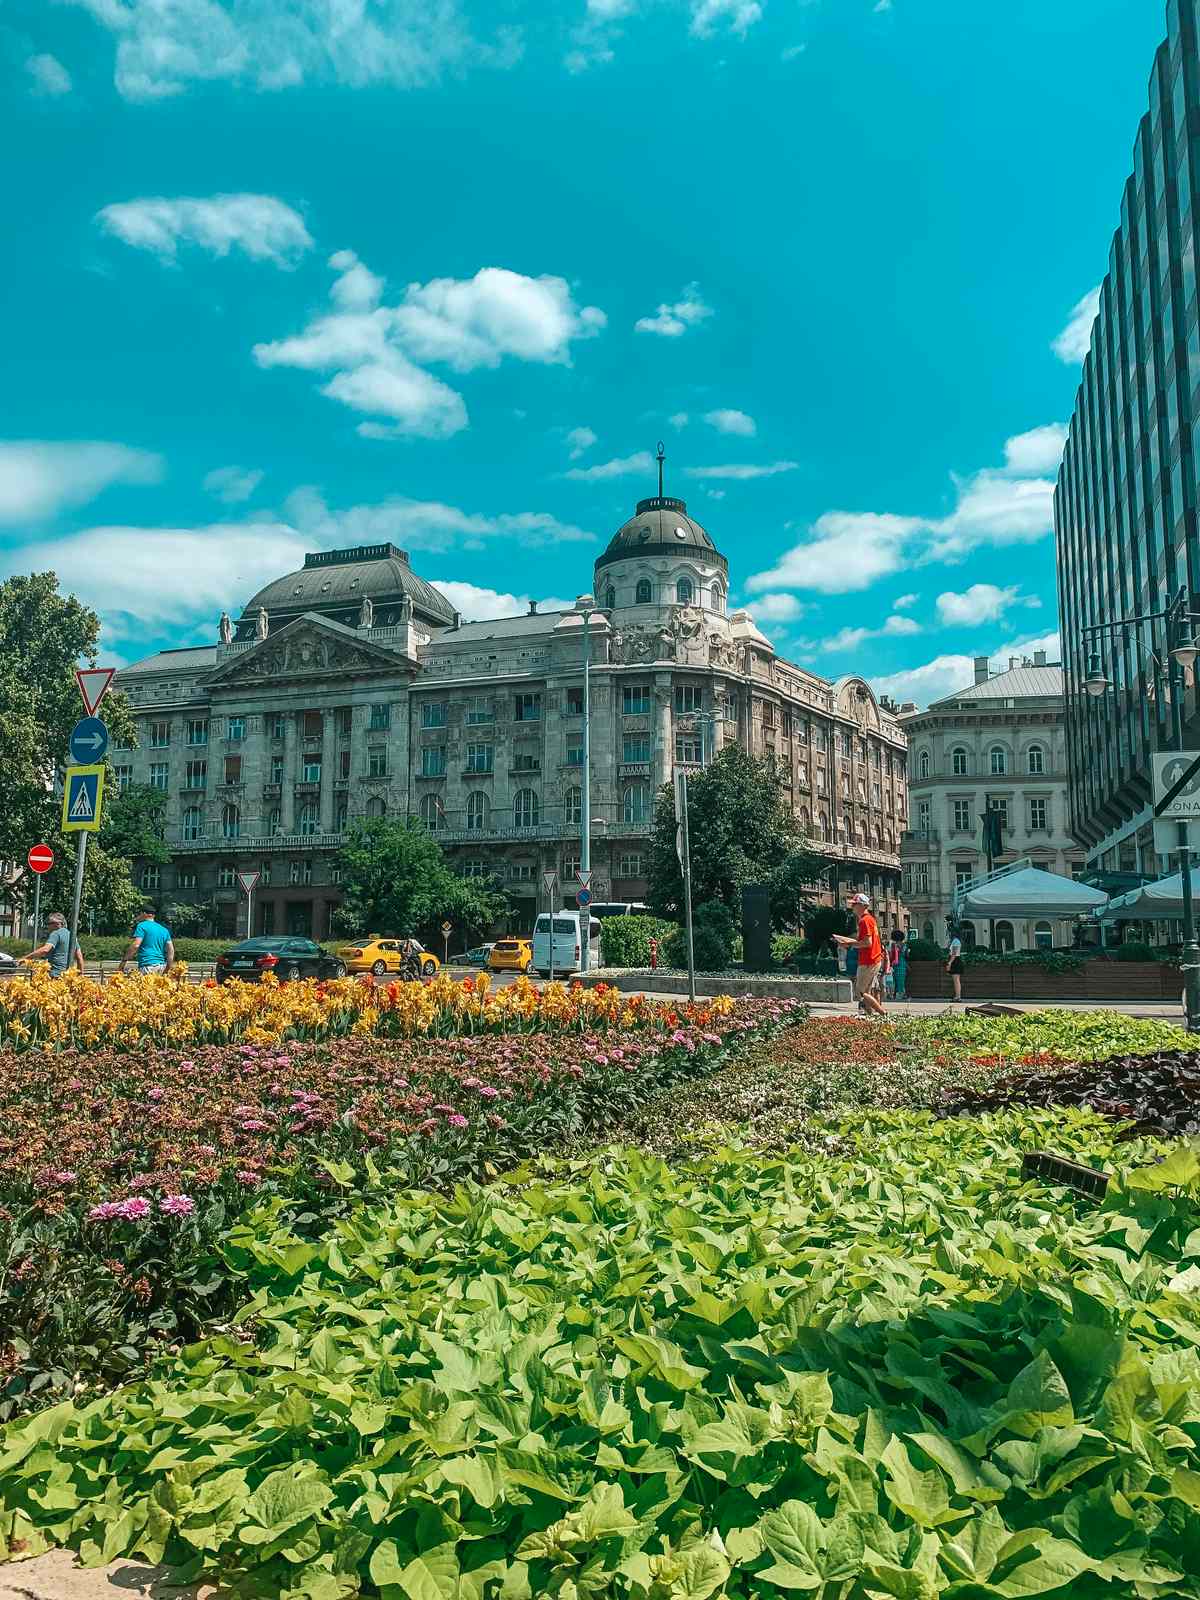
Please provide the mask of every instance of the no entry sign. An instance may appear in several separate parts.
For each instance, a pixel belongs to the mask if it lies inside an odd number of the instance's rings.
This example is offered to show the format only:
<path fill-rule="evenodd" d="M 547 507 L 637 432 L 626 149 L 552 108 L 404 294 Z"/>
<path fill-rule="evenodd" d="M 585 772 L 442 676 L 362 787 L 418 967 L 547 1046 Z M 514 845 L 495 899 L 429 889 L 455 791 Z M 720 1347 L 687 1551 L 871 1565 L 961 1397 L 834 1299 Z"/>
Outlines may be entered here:
<path fill-rule="evenodd" d="M 31 847 L 27 855 L 27 865 L 32 872 L 40 875 L 46 873 L 53 867 L 55 858 L 52 849 L 43 843 Z"/>

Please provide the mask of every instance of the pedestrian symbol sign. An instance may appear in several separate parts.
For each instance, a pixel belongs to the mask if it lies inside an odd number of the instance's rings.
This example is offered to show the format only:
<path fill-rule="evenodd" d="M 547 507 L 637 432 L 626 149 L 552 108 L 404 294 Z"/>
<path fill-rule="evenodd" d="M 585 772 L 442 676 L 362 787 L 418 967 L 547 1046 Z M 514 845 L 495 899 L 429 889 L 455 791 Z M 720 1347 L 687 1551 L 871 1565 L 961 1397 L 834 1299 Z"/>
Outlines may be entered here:
<path fill-rule="evenodd" d="M 62 831 L 98 831 L 101 820 L 105 769 L 103 765 L 70 766 L 66 770 L 63 802 Z"/>

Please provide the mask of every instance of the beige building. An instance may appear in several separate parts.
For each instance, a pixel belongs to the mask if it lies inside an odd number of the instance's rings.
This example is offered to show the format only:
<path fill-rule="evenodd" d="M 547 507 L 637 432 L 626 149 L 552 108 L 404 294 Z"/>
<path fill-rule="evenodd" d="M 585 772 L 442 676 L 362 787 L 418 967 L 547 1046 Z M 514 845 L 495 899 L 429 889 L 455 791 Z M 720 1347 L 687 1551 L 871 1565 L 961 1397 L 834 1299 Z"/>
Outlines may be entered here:
<path fill-rule="evenodd" d="M 901 711 L 909 742 L 910 826 L 902 840 L 903 892 L 912 931 L 945 944 L 955 891 L 989 870 L 982 846 L 982 816 L 988 804 L 1002 810 L 1004 851 L 995 861 L 996 868 L 1027 857 L 1037 866 L 1066 876 L 1080 876 L 1084 854 L 1069 832 L 1063 670 L 1038 651 L 1031 660 L 1010 659 L 1007 669 L 993 674 L 986 656 L 975 659 L 975 684 L 930 705 L 926 711 Z M 1073 925 L 1056 918 L 996 922 L 996 947 L 1030 949 L 1071 944 Z M 989 925 L 966 923 L 961 931 L 965 945 L 988 945 Z"/>
<path fill-rule="evenodd" d="M 150 784 L 166 792 L 170 865 L 141 867 L 141 883 L 164 903 L 217 900 L 223 933 L 239 926 L 238 872 L 259 871 L 254 930 L 326 935 L 339 897 L 337 854 L 352 818 L 387 815 L 419 817 L 436 834 L 457 869 L 468 875 L 499 874 L 514 901 L 513 929 L 529 930 L 547 869 L 557 870 L 565 896 L 573 892 L 580 859 L 584 620 L 578 609 L 466 623 L 393 545 L 317 552 L 249 600 L 236 624 L 223 617 L 217 644 L 159 653 L 120 672 L 118 686 L 128 695 L 137 727 L 138 747 L 112 754 L 119 782 Z M 641 900 L 656 791 L 679 766 L 698 768 L 728 741 L 776 759 L 795 812 L 828 864 L 818 888 L 827 895 L 848 885 L 870 889 L 889 921 L 899 916 L 899 838 L 906 824 L 905 738 L 893 712 L 859 677 L 832 682 L 780 659 L 746 611 L 728 612 L 729 564 L 680 499 L 644 499 L 595 564 L 591 623 L 591 860 L 596 898 Z"/>

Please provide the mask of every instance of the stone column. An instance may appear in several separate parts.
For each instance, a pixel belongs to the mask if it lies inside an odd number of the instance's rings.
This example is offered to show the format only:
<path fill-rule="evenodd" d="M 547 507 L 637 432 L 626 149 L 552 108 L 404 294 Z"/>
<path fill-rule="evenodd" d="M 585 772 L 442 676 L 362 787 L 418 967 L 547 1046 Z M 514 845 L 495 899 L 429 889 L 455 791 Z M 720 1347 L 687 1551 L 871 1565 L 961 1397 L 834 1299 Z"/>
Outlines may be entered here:
<path fill-rule="evenodd" d="M 338 712 L 335 708 L 326 708 L 323 713 L 322 760 L 321 772 L 322 780 L 320 798 L 320 830 L 323 835 L 333 832 L 333 820 L 336 770 L 336 724 Z"/>
<path fill-rule="evenodd" d="M 285 834 L 293 834 L 296 828 L 295 805 L 295 785 L 298 777 L 297 766 L 297 713 L 289 710 L 286 714 L 284 744 L 284 768 L 280 799 L 281 825 Z"/>
<path fill-rule="evenodd" d="M 673 729 L 673 686 L 671 672 L 659 672 L 654 675 L 652 694 L 652 743 L 651 784 L 656 788 L 672 781 L 674 764 Z"/>

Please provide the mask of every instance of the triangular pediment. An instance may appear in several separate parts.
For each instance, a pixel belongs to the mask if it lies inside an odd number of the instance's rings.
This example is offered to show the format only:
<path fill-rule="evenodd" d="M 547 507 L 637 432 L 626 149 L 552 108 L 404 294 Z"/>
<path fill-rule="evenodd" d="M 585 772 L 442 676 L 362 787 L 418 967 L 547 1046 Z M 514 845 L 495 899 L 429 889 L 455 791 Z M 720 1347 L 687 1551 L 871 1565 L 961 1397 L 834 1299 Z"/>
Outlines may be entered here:
<path fill-rule="evenodd" d="M 209 680 L 210 685 L 226 686 L 303 678 L 328 678 L 387 672 L 413 674 L 418 664 L 399 649 L 391 649 L 356 630 L 315 613 L 307 613 L 260 640 L 221 648 L 218 663 Z"/>

